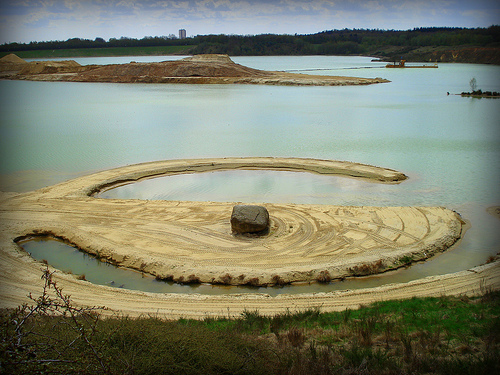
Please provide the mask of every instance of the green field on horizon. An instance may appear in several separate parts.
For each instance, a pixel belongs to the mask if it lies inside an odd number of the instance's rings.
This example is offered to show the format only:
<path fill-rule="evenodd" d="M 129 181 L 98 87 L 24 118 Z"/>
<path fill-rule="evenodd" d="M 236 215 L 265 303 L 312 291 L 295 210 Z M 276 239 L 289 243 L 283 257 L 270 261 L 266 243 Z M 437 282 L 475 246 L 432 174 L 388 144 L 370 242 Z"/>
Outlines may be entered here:
<path fill-rule="evenodd" d="M 97 48 L 60 49 L 54 50 L 37 50 L 25 51 L 3 52 L 0 53 L 0 57 L 13 53 L 19 57 L 24 59 L 37 58 L 49 58 L 72 57 L 96 57 L 119 56 L 133 56 L 156 55 L 162 55 L 183 54 L 184 52 L 189 55 L 189 50 L 195 46 L 190 45 L 188 46 L 161 46 L 139 47 L 119 47 Z"/>

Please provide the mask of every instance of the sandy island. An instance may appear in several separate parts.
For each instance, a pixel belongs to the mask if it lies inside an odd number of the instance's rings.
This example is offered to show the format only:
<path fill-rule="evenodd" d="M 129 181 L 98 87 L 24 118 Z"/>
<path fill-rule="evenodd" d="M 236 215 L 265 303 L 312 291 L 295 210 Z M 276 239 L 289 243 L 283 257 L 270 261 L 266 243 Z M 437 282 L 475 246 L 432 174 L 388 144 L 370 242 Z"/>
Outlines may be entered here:
<path fill-rule="evenodd" d="M 308 86 L 329 86 L 362 85 L 390 82 L 381 78 L 367 78 L 312 75 L 260 70 L 247 67 L 233 62 L 228 55 L 221 55 L 211 54 L 197 55 L 179 60 L 150 63 L 137 63 L 101 65 L 87 65 L 83 66 L 72 60 L 64 61 L 37 61 L 27 62 L 13 54 L 0 58 L 0 78 L 9 79 L 45 81 L 98 82 L 133 83 L 167 83 L 200 84 L 254 84 Z"/>
<path fill-rule="evenodd" d="M 175 160 L 138 164 L 100 172 L 27 193 L 0 193 L 0 265 L 0 307 L 13 307 L 28 301 L 28 293 L 36 295 L 42 288 L 41 271 L 45 266 L 33 259 L 16 244 L 17 240 L 36 234 L 50 234 L 64 239 L 82 249 L 112 263 L 178 282 L 199 282 L 233 284 L 268 285 L 285 282 L 313 282 L 327 275 L 333 280 L 345 277 L 376 273 L 403 266 L 409 261 L 424 260 L 449 248 L 461 237 L 463 222 L 457 213 L 440 207 L 348 207 L 324 205 L 264 204 L 271 216 L 271 230 L 266 236 L 255 238 L 232 235 L 229 220 L 234 203 L 167 201 L 118 200 L 94 198 L 94 194 L 111 187 L 151 177 L 232 169 L 263 169 L 297 171 L 338 175 L 367 179 L 380 183 L 398 183 L 407 178 L 404 174 L 391 170 L 356 163 L 296 158 L 224 158 L 218 159 Z M 281 295 L 274 297 L 264 294 L 226 295 L 222 296 L 148 293 L 96 285 L 57 270 L 54 278 L 76 303 L 89 306 L 105 306 L 108 314 L 119 313 L 128 315 L 157 314 L 170 318 L 238 315 L 245 310 L 259 310 L 263 315 L 318 306 L 325 311 L 344 309 L 379 300 L 417 296 L 478 294 L 483 288 L 500 288 L 500 262 L 496 261 L 489 264 L 453 274 L 428 277 L 408 283 L 386 285 L 378 288 L 307 294 Z"/>

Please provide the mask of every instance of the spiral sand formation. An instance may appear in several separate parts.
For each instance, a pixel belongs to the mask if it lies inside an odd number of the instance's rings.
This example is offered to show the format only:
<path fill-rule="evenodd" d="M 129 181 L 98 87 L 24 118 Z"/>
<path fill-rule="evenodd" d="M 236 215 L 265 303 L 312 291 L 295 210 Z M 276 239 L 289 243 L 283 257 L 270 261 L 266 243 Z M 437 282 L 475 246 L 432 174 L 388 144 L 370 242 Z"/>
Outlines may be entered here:
<path fill-rule="evenodd" d="M 347 207 L 326 205 L 264 204 L 271 216 L 271 230 L 262 237 L 235 236 L 231 232 L 229 220 L 234 203 L 172 201 L 112 200 L 93 197 L 100 191 L 119 185 L 157 176 L 231 169 L 271 169 L 341 175 L 385 183 L 399 183 L 407 177 L 396 171 L 356 163 L 294 158 L 226 158 L 217 159 L 175 160 L 138 164 L 92 174 L 28 193 L 2 193 L 0 242 L 2 271 L 0 293 L 3 306 L 11 306 L 26 300 L 27 294 L 40 286 L 40 264 L 19 248 L 14 241 L 32 235 L 50 235 L 62 238 L 85 251 L 117 265 L 152 274 L 158 278 L 176 281 L 240 285 L 267 285 L 304 282 L 327 281 L 381 272 L 403 266 L 410 261 L 424 260 L 449 248 L 461 237 L 463 223 L 458 213 L 439 207 Z M 340 301 L 350 293 L 351 302 L 364 291 L 353 291 L 271 297 L 261 294 L 222 296 L 159 294 L 115 289 L 78 280 L 74 276 L 56 272 L 58 281 L 80 304 L 101 305 L 103 300 L 111 310 L 135 315 L 155 309 L 173 316 L 201 316 L 218 314 L 227 307 L 238 313 L 250 305 L 262 305 L 265 299 L 269 311 L 302 306 L 293 301 L 320 303 L 328 309 L 338 308 Z M 483 277 L 498 284 L 498 267 L 484 266 Z M 391 286 L 369 289 L 379 298 L 392 298 L 381 290 L 408 288 L 411 282 L 399 287 Z M 470 283 L 478 282 L 461 277 L 460 287 L 451 293 L 472 291 Z M 426 278 L 416 281 L 427 285 L 417 293 L 431 293 L 434 280 Z M 442 280 L 456 278 L 446 275 L 438 277 Z"/>

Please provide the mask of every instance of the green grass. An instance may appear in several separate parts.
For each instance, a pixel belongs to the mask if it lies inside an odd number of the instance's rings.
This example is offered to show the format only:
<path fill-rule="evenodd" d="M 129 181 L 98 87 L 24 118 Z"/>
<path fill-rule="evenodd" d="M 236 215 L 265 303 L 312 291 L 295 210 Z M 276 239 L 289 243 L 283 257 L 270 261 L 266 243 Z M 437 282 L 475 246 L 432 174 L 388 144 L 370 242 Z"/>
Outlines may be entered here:
<path fill-rule="evenodd" d="M 104 318 L 99 316 L 95 309 L 75 307 L 51 279 L 51 274 L 47 271 L 43 274 L 47 284 L 41 297 L 31 297 L 35 305 L 0 311 L 0 373 L 19 374 L 34 373 L 171 374 L 428 374 L 479 374 L 500 373 L 500 292 L 486 291 L 483 296 L 474 298 L 460 297 L 414 298 L 406 300 L 380 302 L 354 310 L 335 312 L 321 312 L 318 308 L 296 312 L 288 311 L 272 316 L 265 316 L 256 311 L 246 311 L 238 318 L 223 317 L 200 320 L 183 319 L 171 320 L 159 316 L 134 319 L 123 317 Z M 56 297 L 51 297 L 50 290 L 55 291 Z"/>
<path fill-rule="evenodd" d="M 24 59 L 35 58 L 67 58 L 82 57 L 133 56 L 156 55 L 189 54 L 189 50 L 194 46 L 156 46 L 152 47 L 124 47 L 102 48 L 63 49 L 57 50 L 46 50 L 18 51 L 13 53 Z M 10 53 L 11 52 L 0 52 L 0 58 Z"/>

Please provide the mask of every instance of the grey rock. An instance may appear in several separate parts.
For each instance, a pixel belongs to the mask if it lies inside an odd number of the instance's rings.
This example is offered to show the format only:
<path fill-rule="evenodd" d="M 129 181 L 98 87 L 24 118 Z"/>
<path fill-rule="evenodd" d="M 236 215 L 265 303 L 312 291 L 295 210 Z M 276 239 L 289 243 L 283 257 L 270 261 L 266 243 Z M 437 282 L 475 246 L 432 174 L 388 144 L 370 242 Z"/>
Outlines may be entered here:
<path fill-rule="evenodd" d="M 235 205 L 233 209 L 231 217 L 231 227 L 233 232 L 242 234 L 243 233 L 253 233 L 265 231 L 269 226 L 269 213 L 265 207 L 254 205 Z"/>

